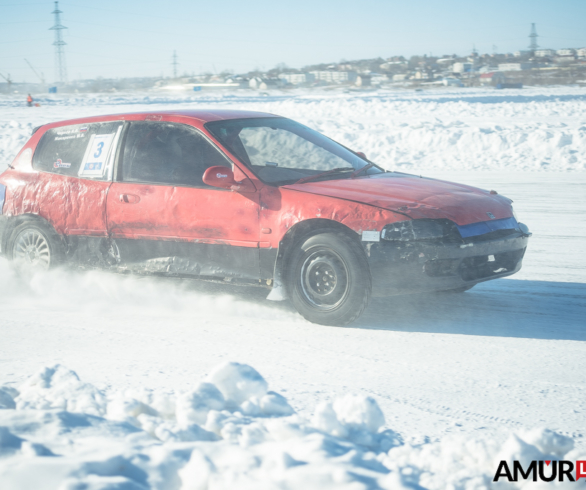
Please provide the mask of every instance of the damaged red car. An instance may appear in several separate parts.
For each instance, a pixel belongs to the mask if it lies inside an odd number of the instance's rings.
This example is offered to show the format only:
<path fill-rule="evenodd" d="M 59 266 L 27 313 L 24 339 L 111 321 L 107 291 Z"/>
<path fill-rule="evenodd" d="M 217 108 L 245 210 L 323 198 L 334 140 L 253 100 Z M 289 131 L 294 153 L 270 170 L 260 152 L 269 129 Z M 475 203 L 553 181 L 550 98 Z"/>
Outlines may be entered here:
<path fill-rule="evenodd" d="M 0 251 L 20 268 L 47 269 L 68 263 L 78 267 L 203 279 L 257 285 L 271 289 L 268 299 L 289 299 L 305 319 L 325 325 L 344 325 L 360 317 L 372 295 L 384 296 L 431 291 L 465 291 L 479 282 L 511 275 L 520 269 L 530 234 L 526 226 L 516 220 L 510 200 L 492 191 L 386 170 L 319 133 L 293 120 L 265 113 L 214 110 L 208 111 L 172 111 L 92 117 L 53 123 L 38 127 L 0 179 Z"/>

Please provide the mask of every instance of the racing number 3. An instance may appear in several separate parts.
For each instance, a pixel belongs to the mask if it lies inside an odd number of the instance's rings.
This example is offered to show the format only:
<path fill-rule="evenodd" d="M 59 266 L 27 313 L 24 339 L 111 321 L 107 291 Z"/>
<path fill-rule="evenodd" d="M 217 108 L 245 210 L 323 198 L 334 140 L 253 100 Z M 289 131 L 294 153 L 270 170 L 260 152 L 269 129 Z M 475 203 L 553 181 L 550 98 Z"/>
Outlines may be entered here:
<path fill-rule="evenodd" d="M 99 142 L 97 146 L 97 150 L 94 155 L 94 158 L 98 158 L 101 155 L 104 144 L 104 142 Z"/>

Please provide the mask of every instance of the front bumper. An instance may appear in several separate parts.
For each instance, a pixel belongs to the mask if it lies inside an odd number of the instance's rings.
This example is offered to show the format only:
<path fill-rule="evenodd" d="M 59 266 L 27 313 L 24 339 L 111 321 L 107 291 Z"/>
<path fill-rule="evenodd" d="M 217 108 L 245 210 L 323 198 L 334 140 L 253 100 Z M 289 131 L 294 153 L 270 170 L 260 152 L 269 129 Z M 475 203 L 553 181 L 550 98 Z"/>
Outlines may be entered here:
<path fill-rule="evenodd" d="M 365 245 L 371 273 L 374 296 L 384 296 L 465 288 L 484 281 L 509 276 L 520 270 L 529 236 L 518 231 L 503 238 L 466 243 L 446 243 L 417 241 L 402 243 L 383 241 Z"/>

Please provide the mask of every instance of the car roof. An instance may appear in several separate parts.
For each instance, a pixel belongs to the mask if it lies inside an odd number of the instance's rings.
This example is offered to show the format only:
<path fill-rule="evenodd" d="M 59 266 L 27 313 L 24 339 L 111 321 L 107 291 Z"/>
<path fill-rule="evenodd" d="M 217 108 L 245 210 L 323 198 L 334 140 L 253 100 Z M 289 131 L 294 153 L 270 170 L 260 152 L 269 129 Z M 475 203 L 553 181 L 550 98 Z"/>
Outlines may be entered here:
<path fill-rule="evenodd" d="M 139 120 L 143 119 L 154 120 L 160 120 L 159 117 L 178 117 L 189 118 L 197 120 L 202 124 L 208 122 L 221 120 L 254 118 L 269 117 L 282 117 L 277 115 L 263 112 L 235 110 L 227 109 L 203 109 L 199 110 L 174 110 L 152 111 L 146 111 L 131 113 L 124 113 L 84 117 L 54 122 L 37 127 L 34 132 L 41 127 L 45 128 L 58 127 L 68 125 L 98 122 L 102 122 L 128 119 L 133 120 Z"/>
<path fill-rule="evenodd" d="M 205 122 L 220 120 L 268 117 L 281 117 L 274 114 L 254 111 L 249 111 L 225 109 L 203 109 L 199 110 L 172 110 L 168 111 L 146 112 L 143 114 L 148 115 L 152 114 L 161 115 L 171 115 L 195 118 Z"/>

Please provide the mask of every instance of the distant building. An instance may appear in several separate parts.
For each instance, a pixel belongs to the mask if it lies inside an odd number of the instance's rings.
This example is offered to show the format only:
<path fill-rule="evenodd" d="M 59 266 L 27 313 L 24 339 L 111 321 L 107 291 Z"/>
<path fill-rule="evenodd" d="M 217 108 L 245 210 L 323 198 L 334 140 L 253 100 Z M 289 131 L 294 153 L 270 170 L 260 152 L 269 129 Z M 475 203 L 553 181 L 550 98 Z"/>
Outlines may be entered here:
<path fill-rule="evenodd" d="M 482 74 L 485 73 L 489 73 L 498 71 L 498 67 L 496 66 L 481 66 L 477 71 Z"/>
<path fill-rule="evenodd" d="M 328 70 L 324 71 L 311 71 L 310 74 L 314 76 L 316 80 L 320 80 L 325 82 L 334 83 L 340 83 L 355 82 L 357 78 L 357 73 L 353 71 L 331 71 Z"/>
<path fill-rule="evenodd" d="M 458 62 L 452 66 L 452 72 L 455 73 L 463 73 L 471 71 L 473 67 L 472 63 Z"/>
<path fill-rule="evenodd" d="M 523 57 L 529 56 L 532 53 L 530 52 L 531 51 L 521 50 L 513 53 L 514 57 L 518 58 Z"/>
<path fill-rule="evenodd" d="M 280 74 L 280 78 L 290 84 L 297 85 L 305 84 L 313 82 L 315 80 L 315 76 L 310 73 L 293 73 L 289 74 Z"/>
<path fill-rule="evenodd" d="M 576 52 L 576 50 L 575 49 L 567 48 L 565 49 L 560 49 L 556 51 L 556 55 L 559 56 L 575 56 Z"/>
<path fill-rule="evenodd" d="M 586 58 L 586 48 L 581 48 L 576 51 L 577 56 L 581 58 Z"/>
<path fill-rule="evenodd" d="M 445 86 L 453 86 L 462 87 L 463 85 L 462 81 L 460 79 L 451 77 L 447 77 L 443 78 L 442 83 Z"/>
<path fill-rule="evenodd" d="M 387 70 L 389 70 L 395 67 L 403 65 L 408 65 L 408 61 L 388 61 L 379 65 L 380 69 Z"/>
<path fill-rule="evenodd" d="M 485 73 L 481 74 L 479 80 L 482 85 L 491 85 L 495 86 L 499 84 L 506 83 L 506 79 L 503 73 L 497 71 L 493 72 Z"/>
<path fill-rule="evenodd" d="M 555 55 L 556 54 L 554 50 L 550 49 L 539 49 L 535 51 L 535 56 L 538 57 L 551 57 Z"/>
<path fill-rule="evenodd" d="M 527 70 L 531 68 L 531 64 L 527 63 L 504 63 L 498 65 L 498 70 L 502 72 L 513 71 L 518 71 Z"/>
<path fill-rule="evenodd" d="M 372 79 L 370 75 L 365 74 L 361 74 L 357 76 L 355 83 L 358 86 L 363 86 L 361 87 L 369 86 L 371 85 L 371 81 Z"/>
<path fill-rule="evenodd" d="M 284 84 L 281 79 L 275 78 L 268 78 L 254 77 L 249 80 L 249 88 L 261 90 L 265 90 L 269 89 L 278 88 Z"/>
<path fill-rule="evenodd" d="M 404 81 L 408 78 L 408 74 L 394 74 L 392 78 L 393 82 L 400 82 Z"/>
<path fill-rule="evenodd" d="M 385 74 L 371 73 L 371 84 L 374 85 L 381 85 L 379 84 L 385 83 L 389 81 L 389 77 Z"/>

